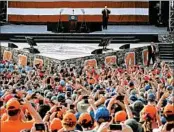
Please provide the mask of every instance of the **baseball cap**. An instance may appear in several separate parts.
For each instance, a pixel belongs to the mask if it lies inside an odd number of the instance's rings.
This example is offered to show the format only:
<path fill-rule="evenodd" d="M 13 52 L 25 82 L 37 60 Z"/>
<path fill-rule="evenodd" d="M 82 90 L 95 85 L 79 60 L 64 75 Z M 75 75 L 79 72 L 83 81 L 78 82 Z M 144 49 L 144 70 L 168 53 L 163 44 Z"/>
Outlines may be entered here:
<path fill-rule="evenodd" d="M 20 103 L 16 100 L 18 99 L 13 98 L 9 100 L 8 101 L 6 105 L 6 109 L 9 110 L 13 110 L 20 109 Z"/>
<path fill-rule="evenodd" d="M 169 91 L 172 91 L 174 88 L 173 86 L 169 85 L 169 87 L 168 85 L 166 89 Z"/>
<path fill-rule="evenodd" d="M 132 104 L 133 111 L 138 112 L 138 113 L 144 108 L 144 104 L 142 103 L 143 102 L 138 100 L 136 101 Z"/>
<path fill-rule="evenodd" d="M 169 115 L 174 114 L 174 105 L 172 104 L 167 104 L 164 108 L 164 114 Z"/>
<path fill-rule="evenodd" d="M 82 113 L 79 118 L 78 123 L 79 121 L 79 125 L 80 124 L 86 123 L 84 124 L 91 122 L 92 120 L 92 119 L 89 113 L 85 112 L 87 113 Z"/>
<path fill-rule="evenodd" d="M 50 93 L 50 90 L 45 90 L 44 93 L 45 97 L 49 91 Z"/>
<path fill-rule="evenodd" d="M 72 91 L 72 87 L 69 85 L 67 86 L 66 87 L 66 91 Z"/>
<path fill-rule="evenodd" d="M 51 131 L 56 130 L 60 130 L 62 127 L 61 120 L 57 118 L 55 118 L 51 121 L 50 126 Z"/>
<path fill-rule="evenodd" d="M 149 81 L 150 79 L 150 77 L 146 75 L 145 77 L 144 75 L 144 79 L 145 81 Z"/>
<path fill-rule="evenodd" d="M 144 90 L 146 89 L 142 88 L 141 87 L 140 92 L 144 92 L 143 93 L 146 91 Z"/>
<path fill-rule="evenodd" d="M 100 85 L 96 85 L 95 89 L 96 87 L 96 89 L 100 89 Z"/>
<path fill-rule="evenodd" d="M 108 121 L 110 119 L 110 115 L 108 109 L 105 107 L 100 107 L 96 110 L 94 118 L 96 121 L 99 121 L 99 119 L 105 119 L 103 120 Z"/>
<path fill-rule="evenodd" d="M 147 94 L 154 94 L 154 91 L 151 89 L 150 88 L 147 92 Z"/>
<path fill-rule="evenodd" d="M 138 92 L 134 89 L 132 90 L 131 90 L 130 94 L 132 95 L 136 95 L 137 93 Z"/>
<path fill-rule="evenodd" d="M 46 98 L 52 99 L 50 98 L 54 95 L 53 94 L 52 92 L 48 92 L 46 95 Z"/>
<path fill-rule="evenodd" d="M 84 102 L 84 100 L 81 101 L 77 103 L 77 108 L 78 112 L 83 113 L 87 112 L 87 110 L 90 105 L 89 104 Z"/>
<path fill-rule="evenodd" d="M 61 86 L 65 86 L 65 81 L 63 80 L 61 80 L 60 83 Z"/>
<path fill-rule="evenodd" d="M 120 111 L 115 114 L 115 119 L 114 117 L 115 121 L 116 122 L 121 122 L 125 121 L 127 117 L 127 113 L 126 112 L 122 110 L 123 111 Z"/>
<path fill-rule="evenodd" d="M 155 95 L 152 93 L 151 93 L 147 95 L 147 100 L 151 101 L 155 101 Z"/>
<path fill-rule="evenodd" d="M 147 105 L 143 107 L 145 108 L 142 109 L 142 111 L 144 114 L 149 114 L 149 116 L 153 119 L 155 117 L 157 110 L 155 107 L 156 106 L 151 105 Z"/>
<path fill-rule="evenodd" d="M 138 99 L 136 95 L 132 95 L 128 98 L 132 101 L 136 101 Z"/>
<path fill-rule="evenodd" d="M 65 95 L 63 94 L 58 94 L 57 98 L 59 102 L 66 100 L 65 99 Z"/>
<path fill-rule="evenodd" d="M 133 131 L 134 132 L 143 132 L 143 128 L 142 128 L 141 124 L 140 124 L 134 119 L 129 119 L 127 120 L 123 123 L 131 127 Z"/>
<path fill-rule="evenodd" d="M 51 101 L 57 100 L 57 97 L 56 96 L 52 96 L 51 99 Z"/>
<path fill-rule="evenodd" d="M 167 121 L 165 117 L 163 115 L 160 119 L 162 124 L 164 125 Z"/>
<path fill-rule="evenodd" d="M 66 123 L 76 123 L 77 121 L 76 117 L 73 113 L 69 112 L 67 112 L 63 117 L 63 122 Z"/>
<path fill-rule="evenodd" d="M 152 88 L 151 87 L 150 85 L 146 85 L 145 87 L 145 91 L 147 91 Z"/>
<path fill-rule="evenodd" d="M 129 86 L 131 87 L 134 86 L 134 82 L 130 81 L 132 82 L 129 82 Z"/>

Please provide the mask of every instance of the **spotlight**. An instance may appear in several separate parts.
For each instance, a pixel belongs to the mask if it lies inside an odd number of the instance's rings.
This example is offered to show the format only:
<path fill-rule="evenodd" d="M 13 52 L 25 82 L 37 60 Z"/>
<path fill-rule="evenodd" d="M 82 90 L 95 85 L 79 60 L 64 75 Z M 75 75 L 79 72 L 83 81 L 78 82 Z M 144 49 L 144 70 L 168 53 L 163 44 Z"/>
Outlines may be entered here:
<path fill-rule="evenodd" d="M 121 46 L 120 45 L 119 49 L 130 49 L 130 44 L 125 44 Z"/>
<path fill-rule="evenodd" d="M 18 46 L 13 43 L 8 43 L 8 48 L 18 48 Z"/>

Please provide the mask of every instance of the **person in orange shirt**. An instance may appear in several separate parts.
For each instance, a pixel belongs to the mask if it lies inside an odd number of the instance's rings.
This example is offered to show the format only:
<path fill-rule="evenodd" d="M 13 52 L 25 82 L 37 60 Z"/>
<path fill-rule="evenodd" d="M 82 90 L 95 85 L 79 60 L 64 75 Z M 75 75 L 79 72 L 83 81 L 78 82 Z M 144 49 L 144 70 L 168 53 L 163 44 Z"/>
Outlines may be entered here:
<path fill-rule="evenodd" d="M 31 129 L 33 125 L 34 122 L 42 122 L 42 120 L 40 116 L 39 115 L 28 101 L 25 101 L 24 106 L 25 104 L 25 106 L 28 110 L 32 116 L 33 120 L 31 121 L 23 121 L 21 117 L 21 106 L 17 99 L 13 98 L 9 100 L 6 105 L 7 117 L 8 118 L 4 121 L 1 121 L 1 127 L 0 131 L 3 132 L 19 132 L 24 129 Z"/>

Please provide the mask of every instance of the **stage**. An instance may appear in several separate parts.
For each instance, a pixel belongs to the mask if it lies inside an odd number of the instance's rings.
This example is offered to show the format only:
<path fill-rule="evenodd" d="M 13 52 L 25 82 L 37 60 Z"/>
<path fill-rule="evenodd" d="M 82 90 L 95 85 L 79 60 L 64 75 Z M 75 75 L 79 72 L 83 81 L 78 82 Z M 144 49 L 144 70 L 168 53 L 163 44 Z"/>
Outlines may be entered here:
<path fill-rule="evenodd" d="M 165 27 L 157 27 L 153 25 L 109 25 L 107 30 L 98 31 L 89 33 L 79 33 L 82 34 L 133 34 L 166 34 L 167 32 L 167 28 Z M 54 33 L 50 31 L 47 31 L 47 25 L 3 25 L 5 26 L 0 26 L 1 32 L 2 33 L 10 33 L 10 34 L 14 33 L 18 34 L 22 33 L 35 34 L 63 34 L 61 33 Z M 76 34 L 78 33 L 74 33 L 72 34 Z"/>
<path fill-rule="evenodd" d="M 0 27 L 1 29 L 1 40 L 3 41 L 22 42 L 26 42 L 25 37 L 25 36 L 29 36 L 33 37 L 36 42 L 47 43 L 99 43 L 100 41 L 103 37 L 107 37 L 112 38 L 111 44 L 112 43 L 133 43 L 148 42 L 155 41 L 153 42 L 158 42 L 158 35 L 161 34 L 167 34 L 167 28 L 165 27 L 158 27 L 151 25 L 110 25 L 108 26 L 108 30 L 97 31 L 89 33 L 58 33 L 47 31 L 47 26 L 45 25 L 5 25 Z"/>

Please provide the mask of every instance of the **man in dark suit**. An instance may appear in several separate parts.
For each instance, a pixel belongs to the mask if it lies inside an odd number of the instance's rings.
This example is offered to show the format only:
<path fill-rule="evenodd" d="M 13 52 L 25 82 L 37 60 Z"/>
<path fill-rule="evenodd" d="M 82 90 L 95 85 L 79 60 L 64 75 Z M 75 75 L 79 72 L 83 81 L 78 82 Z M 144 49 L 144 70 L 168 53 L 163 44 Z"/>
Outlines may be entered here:
<path fill-rule="evenodd" d="M 151 58 L 153 63 L 154 64 L 156 60 L 155 55 L 156 57 L 156 49 L 153 42 L 152 42 L 150 46 L 148 46 L 148 61 L 147 66 L 151 65 L 150 64 Z"/>
<path fill-rule="evenodd" d="M 103 18 L 102 16 L 103 20 L 103 29 L 107 29 L 108 22 L 109 16 L 110 12 L 111 14 L 110 10 L 107 9 L 107 6 L 104 7 L 106 8 L 102 10 L 102 12 Z"/>

